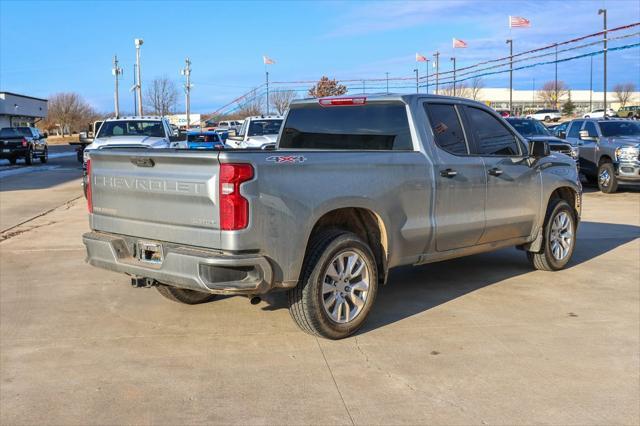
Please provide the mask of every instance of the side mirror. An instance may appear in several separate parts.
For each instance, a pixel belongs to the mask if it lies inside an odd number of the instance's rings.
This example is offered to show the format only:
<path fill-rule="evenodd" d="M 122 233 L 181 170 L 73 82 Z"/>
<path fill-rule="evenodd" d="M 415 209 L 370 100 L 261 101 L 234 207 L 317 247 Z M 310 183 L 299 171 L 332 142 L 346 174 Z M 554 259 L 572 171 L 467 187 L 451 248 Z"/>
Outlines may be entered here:
<path fill-rule="evenodd" d="M 530 156 L 536 159 L 542 158 L 550 155 L 550 151 L 549 144 L 545 141 L 531 141 L 529 144 L 529 148 Z"/>
<path fill-rule="evenodd" d="M 560 133 L 559 131 L 559 138 L 564 139 L 566 139 L 566 133 L 565 131 L 561 131 Z"/>
<path fill-rule="evenodd" d="M 47 134 L 49 133 L 45 132 L 42 134 L 42 138 L 45 139 L 47 139 L 49 135 Z"/>
<path fill-rule="evenodd" d="M 178 142 L 182 140 L 182 137 L 178 136 L 175 136 L 173 135 L 169 137 L 169 141 L 172 142 Z"/>
<path fill-rule="evenodd" d="M 579 139 L 583 141 L 595 141 L 596 139 L 596 137 L 590 136 L 588 131 L 586 130 L 581 130 L 579 133 Z"/>

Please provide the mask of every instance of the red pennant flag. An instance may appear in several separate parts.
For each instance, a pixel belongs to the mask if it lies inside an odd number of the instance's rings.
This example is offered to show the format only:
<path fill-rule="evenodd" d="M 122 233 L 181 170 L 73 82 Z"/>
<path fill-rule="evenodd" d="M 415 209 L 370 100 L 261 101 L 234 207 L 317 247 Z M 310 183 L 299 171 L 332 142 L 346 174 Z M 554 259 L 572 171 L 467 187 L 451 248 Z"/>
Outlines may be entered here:
<path fill-rule="evenodd" d="M 468 48 L 467 43 L 462 40 L 458 40 L 460 39 L 453 38 L 452 40 L 453 48 Z"/>

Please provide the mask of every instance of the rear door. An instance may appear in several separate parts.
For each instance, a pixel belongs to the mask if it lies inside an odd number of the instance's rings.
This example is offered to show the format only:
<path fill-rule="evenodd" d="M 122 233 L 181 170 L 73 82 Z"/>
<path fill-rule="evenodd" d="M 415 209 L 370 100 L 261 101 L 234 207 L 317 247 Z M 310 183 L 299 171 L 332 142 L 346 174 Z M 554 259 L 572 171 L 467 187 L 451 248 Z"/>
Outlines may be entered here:
<path fill-rule="evenodd" d="M 465 106 L 465 118 L 467 134 L 471 136 L 473 143 L 470 150 L 483 161 L 487 183 L 485 217 L 485 230 L 478 243 L 487 243 L 527 236 L 531 234 L 540 206 L 541 189 L 540 172 L 530 166 L 528 160 L 528 150 L 517 136 L 495 114 L 484 108 Z"/>
<path fill-rule="evenodd" d="M 220 236 L 218 194 L 218 177 L 219 165 L 217 152 L 182 152 L 178 155 L 172 150 L 119 150 L 101 149 L 91 154 L 92 228 L 96 230 L 148 239 L 212 248 L 219 248 Z"/>
<path fill-rule="evenodd" d="M 452 104 L 426 102 L 424 106 L 428 117 L 435 144 L 436 196 L 435 210 L 436 220 L 436 251 L 446 251 L 475 245 L 482 235 L 485 225 L 485 196 L 487 179 L 482 159 L 470 155 L 470 145 L 462 127 L 459 107 Z"/>

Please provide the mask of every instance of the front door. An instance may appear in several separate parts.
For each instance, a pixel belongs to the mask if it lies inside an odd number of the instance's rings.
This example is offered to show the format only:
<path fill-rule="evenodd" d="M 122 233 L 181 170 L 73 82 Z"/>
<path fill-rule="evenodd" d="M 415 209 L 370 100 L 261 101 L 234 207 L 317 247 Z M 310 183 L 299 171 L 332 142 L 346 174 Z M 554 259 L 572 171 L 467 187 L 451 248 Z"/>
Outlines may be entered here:
<path fill-rule="evenodd" d="M 436 229 L 436 250 L 441 252 L 476 245 L 484 230 L 485 218 L 485 193 L 487 180 L 482 159 L 470 155 L 469 144 L 462 128 L 459 107 L 449 103 L 429 103 L 424 104 L 430 124 L 434 142 L 433 152 L 436 186 L 435 215 Z"/>
<path fill-rule="evenodd" d="M 595 122 L 591 121 L 586 121 L 582 129 L 583 131 L 587 131 L 589 137 L 594 139 L 588 140 L 579 140 L 580 164 L 580 170 L 590 175 L 597 175 L 597 171 L 598 165 L 596 160 L 599 148 L 598 142 L 599 136 Z"/>
<path fill-rule="evenodd" d="M 482 108 L 467 106 L 465 110 L 467 134 L 472 135 L 473 142 L 471 149 L 484 163 L 484 169 L 487 179 L 485 218 L 485 230 L 478 243 L 488 243 L 522 237 L 530 236 L 540 209 L 541 193 L 540 172 L 530 166 L 527 149 L 518 137 L 494 114 Z"/>

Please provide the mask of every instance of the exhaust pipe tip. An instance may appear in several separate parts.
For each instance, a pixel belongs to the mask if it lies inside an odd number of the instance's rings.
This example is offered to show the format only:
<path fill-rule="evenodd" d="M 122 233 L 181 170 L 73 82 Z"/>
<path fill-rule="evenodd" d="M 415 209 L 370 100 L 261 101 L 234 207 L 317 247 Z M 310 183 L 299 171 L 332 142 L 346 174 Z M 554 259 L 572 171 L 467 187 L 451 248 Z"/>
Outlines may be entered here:
<path fill-rule="evenodd" d="M 250 302 L 252 305 L 256 305 L 260 303 L 261 301 L 261 297 L 257 296 L 251 296 L 250 298 Z"/>

